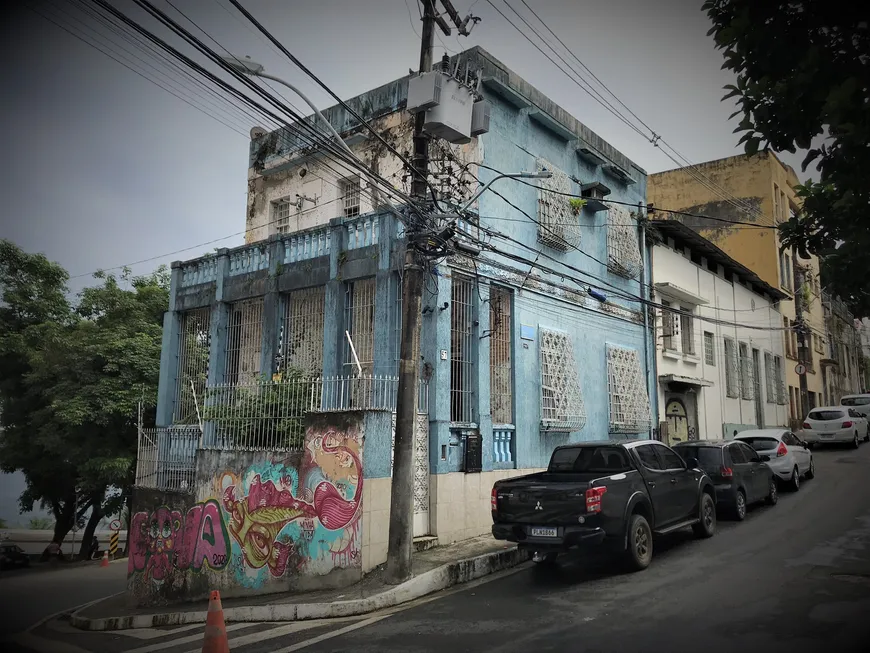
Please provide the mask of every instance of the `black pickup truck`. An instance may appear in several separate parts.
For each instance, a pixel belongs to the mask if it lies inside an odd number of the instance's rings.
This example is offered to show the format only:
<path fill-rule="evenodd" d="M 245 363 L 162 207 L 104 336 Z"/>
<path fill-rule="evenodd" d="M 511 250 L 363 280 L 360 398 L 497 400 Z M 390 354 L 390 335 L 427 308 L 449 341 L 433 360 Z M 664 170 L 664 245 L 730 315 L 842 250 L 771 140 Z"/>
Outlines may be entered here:
<path fill-rule="evenodd" d="M 695 460 L 685 461 L 669 447 L 656 440 L 587 442 L 559 447 L 553 452 L 547 471 L 499 481 L 492 488 L 491 505 L 493 522 L 492 533 L 496 539 L 510 541 L 531 552 L 536 562 L 553 562 L 561 551 L 586 545 L 604 545 L 622 553 L 631 568 L 638 570 L 646 568 L 652 560 L 652 536 L 691 526 L 698 537 L 712 537 L 716 526 L 716 502 L 714 485 Z"/>

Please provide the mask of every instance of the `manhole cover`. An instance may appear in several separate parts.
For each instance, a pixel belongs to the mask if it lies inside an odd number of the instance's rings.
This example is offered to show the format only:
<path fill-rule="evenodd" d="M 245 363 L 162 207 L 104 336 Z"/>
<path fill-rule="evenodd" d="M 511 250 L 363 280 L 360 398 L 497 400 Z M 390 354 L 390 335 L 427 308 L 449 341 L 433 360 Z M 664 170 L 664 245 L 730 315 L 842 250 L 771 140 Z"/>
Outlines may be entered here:
<path fill-rule="evenodd" d="M 853 583 L 866 584 L 870 585 L 870 574 L 832 574 L 831 577 L 835 579 Z"/>

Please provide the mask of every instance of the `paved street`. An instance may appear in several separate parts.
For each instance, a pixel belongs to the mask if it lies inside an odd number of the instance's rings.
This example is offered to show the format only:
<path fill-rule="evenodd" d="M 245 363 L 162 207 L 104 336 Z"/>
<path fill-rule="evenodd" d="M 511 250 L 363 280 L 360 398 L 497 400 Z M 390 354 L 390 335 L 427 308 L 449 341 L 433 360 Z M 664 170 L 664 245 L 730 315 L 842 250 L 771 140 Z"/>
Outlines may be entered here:
<path fill-rule="evenodd" d="M 798 494 L 783 492 L 778 506 L 753 509 L 744 523 L 720 522 L 720 532 L 710 541 L 695 541 L 689 531 L 659 541 L 652 567 L 638 574 L 625 574 L 612 565 L 570 560 L 554 571 L 528 565 L 384 614 L 338 621 L 285 624 L 231 624 L 230 647 L 234 653 L 287 653 L 298 650 L 314 653 L 339 651 L 459 653 L 465 651 L 526 652 L 530 651 L 645 652 L 787 651 L 793 653 L 826 650 L 842 653 L 865 650 L 870 628 L 866 615 L 870 613 L 870 444 L 857 450 L 823 450 L 816 453 L 817 478 L 804 484 Z M 175 653 L 200 650 L 202 626 L 120 633 L 79 633 L 58 621 L 33 634 L 76 646 L 68 651 Z"/>

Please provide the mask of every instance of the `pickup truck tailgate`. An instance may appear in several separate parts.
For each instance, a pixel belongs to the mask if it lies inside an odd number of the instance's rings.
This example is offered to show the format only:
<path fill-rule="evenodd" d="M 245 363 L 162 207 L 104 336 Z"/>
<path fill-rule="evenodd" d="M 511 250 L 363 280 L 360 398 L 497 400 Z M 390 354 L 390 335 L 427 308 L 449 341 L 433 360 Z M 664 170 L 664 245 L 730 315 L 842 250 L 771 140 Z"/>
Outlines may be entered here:
<path fill-rule="evenodd" d="M 560 474 L 559 484 L 549 484 L 546 472 L 533 479 L 511 481 L 496 490 L 498 520 L 503 522 L 537 524 L 564 523 L 566 516 L 586 514 L 586 499 L 585 494 L 594 479 L 584 475 L 576 475 L 577 478 L 566 478 L 566 474 Z"/>

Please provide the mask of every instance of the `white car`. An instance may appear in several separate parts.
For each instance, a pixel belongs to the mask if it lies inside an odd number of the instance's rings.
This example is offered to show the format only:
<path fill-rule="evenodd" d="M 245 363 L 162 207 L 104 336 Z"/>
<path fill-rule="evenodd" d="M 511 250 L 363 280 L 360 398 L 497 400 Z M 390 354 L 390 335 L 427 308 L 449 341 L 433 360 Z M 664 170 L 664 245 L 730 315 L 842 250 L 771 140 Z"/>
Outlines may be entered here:
<path fill-rule="evenodd" d="M 812 479 L 815 474 L 813 457 L 808 444 L 802 441 L 789 430 L 782 428 L 748 430 L 739 433 L 735 438 L 748 444 L 762 456 L 766 456 L 770 459 L 765 461 L 779 480 L 787 482 L 795 492 L 799 489 L 802 478 Z"/>
<path fill-rule="evenodd" d="M 870 394 L 859 394 L 857 395 L 847 395 L 841 398 L 840 405 L 852 409 L 861 414 L 870 421 Z"/>
<path fill-rule="evenodd" d="M 857 449 L 860 441 L 867 441 L 870 437 L 868 433 L 868 422 L 864 415 L 851 408 L 844 406 L 814 408 L 810 411 L 803 424 L 803 434 L 805 441 L 812 445 L 831 444 L 850 444 Z"/>

